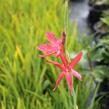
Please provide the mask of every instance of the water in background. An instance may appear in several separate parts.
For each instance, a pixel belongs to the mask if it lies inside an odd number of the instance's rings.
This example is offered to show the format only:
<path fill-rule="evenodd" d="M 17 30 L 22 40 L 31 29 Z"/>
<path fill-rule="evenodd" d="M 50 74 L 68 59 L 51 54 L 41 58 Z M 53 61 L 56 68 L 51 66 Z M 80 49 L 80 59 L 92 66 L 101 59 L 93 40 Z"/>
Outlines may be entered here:
<path fill-rule="evenodd" d="M 90 31 L 88 27 L 87 19 L 89 12 L 90 9 L 88 5 L 88 0 L 72 0 L 72 2 L 70 4 L 70 18 L 72 22 L 75 21 L 77 22 L 78 26 L 78 28 L 79 34 L 86 35 L 90 33 Z"/>

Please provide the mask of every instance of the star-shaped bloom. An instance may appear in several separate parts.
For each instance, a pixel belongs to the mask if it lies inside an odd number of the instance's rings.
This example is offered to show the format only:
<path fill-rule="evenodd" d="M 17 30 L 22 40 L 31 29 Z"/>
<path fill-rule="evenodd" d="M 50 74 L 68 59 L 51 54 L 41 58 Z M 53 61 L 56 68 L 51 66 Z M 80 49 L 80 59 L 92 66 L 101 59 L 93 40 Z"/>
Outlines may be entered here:
<path fill-rule="evenodd" d="M 70 65 L 67 61 L 67 64 L 65 61 L 66 65 L 64 64 L 60 64 L 60 63 L 49 60 L 46 61 L 50 63 L 51 63 L 60 68 L 62 71 L 56 81 L 56 84 L 54 90 L 56 89 L 62 79 L 62 77 L 63 79 L 65 75 L 66 79 L 66 80 L 69 88 L 72 94 L 73 83 L 72 82 L 72 75 L 76 77 L 77 79 L 81 80 L 82 78 L 80 74 L 76 71 L 75 72 L 74 68 L 79 62 L 82 57 L 82 52 L 81 52 L 77 54 L 71 62 Z"/>
<path fill-rule="evenodd" d="M 45 35 L 47 35 L 47 38 L 50 43 L 48 44 L 43 44 L 38 46 L 38 49 L 43 52 L 44 52 L 44 54 L 39 56 L 41 57 L 45 57 L 49 56 L 53 54 L 57 54 L 55 55 L 58 56 L 62 53 L 60 52 L 63 52 L 64 44 L 65 40 L 65 36 L 66 36 L 64 31 L 62 34 L 62 38 L 61 39 L 57 39 L 55 35 L 53 33 L 49 32 Z"/>

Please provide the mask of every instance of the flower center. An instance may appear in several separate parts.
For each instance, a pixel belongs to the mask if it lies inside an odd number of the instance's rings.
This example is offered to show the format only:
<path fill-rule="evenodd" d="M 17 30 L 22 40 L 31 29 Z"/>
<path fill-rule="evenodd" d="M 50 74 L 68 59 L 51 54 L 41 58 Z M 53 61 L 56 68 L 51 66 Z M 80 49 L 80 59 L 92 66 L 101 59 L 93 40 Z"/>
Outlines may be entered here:
<path fill-rule="evenodd" d="M 66 68 L 66 72 L 68 72 L 69 74 L 70 70 L 69 68 L 68 68 Z"/>

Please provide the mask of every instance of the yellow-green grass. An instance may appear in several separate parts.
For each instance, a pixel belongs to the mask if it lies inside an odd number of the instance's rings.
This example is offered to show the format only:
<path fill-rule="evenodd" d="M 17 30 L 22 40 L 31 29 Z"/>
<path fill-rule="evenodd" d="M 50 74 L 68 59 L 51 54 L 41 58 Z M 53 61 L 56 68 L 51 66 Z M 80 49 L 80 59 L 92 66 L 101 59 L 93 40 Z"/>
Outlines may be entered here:
<path fill-rule="evenodd" d="M 82 44 L 78 41 L 76 24 L 72 24 L 69 22 L 70 25 L 68 26 L 66 14 L 65 4 L 63 0 L 0 0 L 0 109 L 78 109 L 86 109 L 86 103 L 91 91 L 90 88 L 93 82 L 91 77 L 87 74 L 85 75 L 84 71 L 81 67 L 81 65 L 77 68 L 83 76 L 83 81 L 79 82 L 74 78 L 74 85 L 77 95 L 73 98 L 69 92 L 66 83 L 64 79 L 58 88 L 54 93 L 52 90 L 55 85 L 55 81 L 57 77 L 60 72 L 60 70 L 56 68 L 52 65 L 47 64 L 44 60 L 38 57 L 39 54 L 42 54 L 36 48 L 38 44 L 46 42 L 46 38 L 45 33 L 49 31 L 54 32 L 58 38 L 63 30 L 67 27 L 67 40 L 66 47 L 68 51 L 65 52 L 79 52 L 82 48 Z M 54 60 L 60 61 L 59 59 L 51 58 Z"/>

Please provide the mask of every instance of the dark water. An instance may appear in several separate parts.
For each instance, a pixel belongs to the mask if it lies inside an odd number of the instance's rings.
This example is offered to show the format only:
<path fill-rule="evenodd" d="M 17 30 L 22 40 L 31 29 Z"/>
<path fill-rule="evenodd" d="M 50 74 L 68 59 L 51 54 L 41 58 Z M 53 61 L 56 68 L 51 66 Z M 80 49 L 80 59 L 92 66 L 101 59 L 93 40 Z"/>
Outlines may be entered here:
<path fill-rule="evenodd" d="M 70 18 L 72 22 L 75 21 L 77 21 L 78 26 L 78 30 L 80 34 L 85 35 L 86 35 L 90 32 L 88 27 L 87 20 L 87 19 L 89 12 L 90 9 L 88 5 L 88 0 L 76 0 L 78 1 L 75 0 L 74 1 L 70 3 Z"/>

